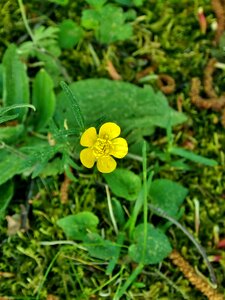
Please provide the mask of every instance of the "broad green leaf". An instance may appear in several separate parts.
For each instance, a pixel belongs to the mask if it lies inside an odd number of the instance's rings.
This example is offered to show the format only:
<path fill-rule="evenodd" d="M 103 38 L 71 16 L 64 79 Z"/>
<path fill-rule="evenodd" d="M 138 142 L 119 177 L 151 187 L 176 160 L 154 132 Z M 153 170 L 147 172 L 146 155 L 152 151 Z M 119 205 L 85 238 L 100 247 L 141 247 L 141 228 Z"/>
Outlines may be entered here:
<path fill-rule="evenodd" d="M 97 9 L 101 8 L 107 1 L 108 0 L 85 0 L 87 3 Z"/>
<path fill-rule="evenodd" d="M 166 212 L 169 216 L 176 218 L 179 211 L 180 207 L 188 193 L 188 189 L 177 183 L 167 179 L 158 179 L 153 181 L 151 185 L 149 194 L 151 201 L 151 203 L 155 206 L 160 208 Z"/>
<path fill-rule="evenodd" d="M 119 224 L 121 227 L 125 225 L 125 215 L 124 210 L 119 200 L 118 200 L 114 198 L 112 198 L 112 204 L 114 216 L 116 220 L 117 224 Z"/>
<path fill-rule="evenodd" d="M 20 124 L 16 126 L 12 126 L 0 127 L 0 141 L 3 141 L 7 143 L 11 143 L 13 142 L 15 143 L 18 138 L 23 134 L 24 130 L 24 125 L 22 124 Z"/>
<path fill-rule="evenodd" d="M 97 258 L 105 260 L 107 260 L 111 259 L 115 256 L 117 256 L 118 251 L 118 247 L 120 247 L 120 244 L 119 246 L 112 242 L 108 240 L 103 239 L 101 236 L 96 233 L 88 233 L 85 238 L 84 241 L 84 245 L 87 249 L 90 255 Z"/>
<path fill-rule="evenodd" d="M 186 117 L 184 114 L 177 112 L 170 107 L 166 98 L 161 92 L 155 92 L 150 86 L 143 88 L 138 87 L 130 83 L 105 79 L 88 79 L 72 83 L 70 86 L 71 91 L 76 95 L 78 103 L 83 114 L 86 124 L 94 125 L 97 119 L 101 118 L 104 114 L 106 120 L 118 123 L 122 129 L 122 134 L 133 133 L 129 135 L 130 137 L 130 141 L 139 141 L 144 136 L 152 135 L 156 126 L 166 128 L 169 124 L 176 125 L 185 121 Z M 57 104 L 55 118 L 57 125 L 61 128 L 63 128 L 64 121 L 66 118 L 69 129 L 74 128 L 74 117 L 69 100 L 65 96 L 62 92 L 57 96 Z"/>
<path fill-rule="evenodd" d="M 34 125 L 36 129 L 41 129 L 45 127 L 52 118 L 54 113 L 55 107 L 55 102 L 54 85 L 52 79 L 44 69 L 41 69 L 37 74 L 35 78 L 33 83 L 32 102 L 36 109 L 36 111 L 33 115 L 33 119 L 32 122 Z"/>
<path fill-rule="evenodd" d="M 172 250 L 170 243 L 167 237 L 163 232 L 158 229 L 154 228 L 152 224 L 147 224 L 146 250 L 145 254 L 143 251 L 143 246 L 145 242 L 144 229 L 144 224 L 140 224 L 135 228 L 134 232 L 134 236 L 135 244 L 132 244 L 129 248 L 129 255 L 131 259 L 138 263 L 151 264 L 156 264 L 162 262 L 165 257 L 167 257 Z"/>
<path fill-rule="evenodd" d="M 87 211 L 83 211 L 75 215 L 70 215 L 66 217 L 62 218 L 57 221 L 57 225 L 61 227 L 65 233 L 67 237 L 76 240 L 84 240 L 89 230 L 90 231 L 96 231 L 96 228 L 99 222 L 97 216 L 92 213 Z"/>
<path fill-rule="evenodd" d="M 29 87 L 28 78 L 26 72 L 26 65 L 21 62 L 17 53 L 17 49 L 15 45 L 11 44 L 6 51 L 3 57 L 3 102 L 4 106 L 9 106 L 15 104 L 25 104 L 29 103 Z M 18 121 L 24 121 L 27 113 L 27 107 L 22 109 L 18 109 L 12 110 L 12 114 L 18 114 Z"/>
<path fill-rule="evenodd" d="M 24 172 L 27 168 L 24 164 L 25 160 L 25 156 L 24 158 L 23 154 L 11 153 L 3 149 L 0 149 L 0 185 L 1 185 L 7 181 L 12 178 L 17 174 L 20 174 Z"/>
<path fill-rule="evenodd" d="M 171 154 L 177 155 L 179 156 L 195 162 L 198 163 L 208 166 L 212 166 L 210 167 L 217 166 L 218 164 L 216 160 L 206 158 L 200 155 L 198 155 L 190 151 L 181 148 L 175 147 L 173 147 L 169 150 Z"/>
<path fill-rule="evenodd" d="M 0 186 L 0 192 L 0 222 L 1 222 L 5 215 L 5 211 L 8 206 L 9 203 L 13 196 L 14 188 L 13 182 L 9 181 Z"/>
<path fill-rule="evenodd" d="M 121 249 L 123 245 L 125 238 L 125 233 L 123 232 L 118 232 L 116 243 L 117 247 L 114 252 L 113 256 L 110 260 L 107 267 L 106 271 L 106 275 L 111 275 L 113 272 L 114 268 L 115 268 L 120 256 Z"/>
<path fill-rule="evenodd" d="M 140 177 L 129 170 L 125 169 L 121 169 L 117 168 L 114 172 L 107 174 L 103 174 L 104 177 L 107 183 L 112 191 L 115 195 L 130 201 L 132 201 L 136 200 L 141 189 L 141 181 Z"/>
<path fill-rule="evenodd" d="M 59 44 L 61 48 L 64 48 L 69 49 L 74 47 L 82 38 L 84 33 L 83 32 L 82 28 L 76 23 L 69 19 L 65 19 L 59 26 Z"/>

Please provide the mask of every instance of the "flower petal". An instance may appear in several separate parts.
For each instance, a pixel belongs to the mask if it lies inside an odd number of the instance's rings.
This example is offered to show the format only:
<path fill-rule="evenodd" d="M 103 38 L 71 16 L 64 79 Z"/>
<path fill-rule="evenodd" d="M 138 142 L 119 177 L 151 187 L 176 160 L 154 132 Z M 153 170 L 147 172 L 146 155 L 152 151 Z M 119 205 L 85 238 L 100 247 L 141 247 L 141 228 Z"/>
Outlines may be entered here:
<path fill-rule="evenodd" d="M 120 127 L 116 124 L 111 122 L 106 122 L 108 123 L 104 123 L 100 128 L 99 133 L 99 137 L 104 139 L 109 138 L 107 139 L 111 140 L 119 136 L 121 131 Z"/>
<path fill-rule="evenodd" d="M 91 127 L 84 131 L 84 132 L 81 137 L 80 142 L 81 145 L 86 147 L 90 147 L 93 146 L 97 139 L 97 133 L 95 128 L 93 127 Z"/>
<path fill-rule="evenodd" d="M 112 143 L 112 150 L 110 151 L 110 155 L 112 155 L 117 158 L 123 158 L 128 152 L 128 146 L 127 141 L 123 138 L 117 138 L 111 141 Z"/>
<path fill-rule="evenodd" d="M 83 149 L 80 153 L 80 158 L 81 162 L 84 166 L 88 168 L 92 168 L 96 160 L 96 158 L 93 153 L 93 150 L 89 148 L 85 148 L 87 149 Z"/>
<path fill-rule="evenodd" d="M 117 164 L 115 160 L 110 156 L 104 156 L 100 157 L 97 161 L 97 168 L 100 172 L 105 173 L 109 173 L 115 170 Z"/>

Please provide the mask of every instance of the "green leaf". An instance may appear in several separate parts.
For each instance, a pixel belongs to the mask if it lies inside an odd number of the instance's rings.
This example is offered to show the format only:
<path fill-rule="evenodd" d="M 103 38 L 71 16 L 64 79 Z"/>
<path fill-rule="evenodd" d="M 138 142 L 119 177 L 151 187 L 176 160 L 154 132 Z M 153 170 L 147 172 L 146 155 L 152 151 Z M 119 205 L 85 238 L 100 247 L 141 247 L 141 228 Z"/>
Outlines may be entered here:
<path fill-rule="evenodd" d="M 151 203 L 155 206 L 160 208 L 166 212 L 169 216 L 176 218 L 179 211 L 180 207 L 188 193 L 188 189 L 177 183 L 167 179 L 157 179 L 152 182 L 150 189 L 149 195 L 151 199 Z"/>
<path fill-rule="evenodd" d="M 124 210 L 119 200 L 118 200 L 114 198 L 112 198 L 112 204 L 114 216 L 117 222 L 121 227 L 125 225 L 125 215 Z"/>
<path fill-rule="evenodd" d="M 94 30 L 98 29 L 101 16 L 100 15 L 99 11 L 94 11 L 96 10 L 87 9 L 89 10 L 83 10 L 82 13 L 81 25 L 85 28 L 88 29 L 94 29 Z"/>
<path fill-rule="evenodd" d="M 0 64 L 0 98 L 2 98 L 3 94 L 3 66 L 4 65 Z"/>
<path fill-rule="evenodd" d="M 132 27 L 130 23 L 125 23 L 126 19 L 126 15 L 123 12 L 122 8 L 115 6 L 111 4 L 106 5 L 101 7 L 97 7 L 96 10 L 84 10 L 82 14 L 82 25 L 86 28 L 95 30 L 95 34 L 100 43 L 104 43 L 109 44 L 118 41 L 120 41 L 131 38 L 132 34 Z"/>
<path fill-rule="evenodd" d="M 3 102 L 4 106 L 9 106 L 15 104 L 25 104 L 29 103 L 29 87 L 28 78 L 26 72 L 26 65 L 21 62 L 18 55 L 16 46 L 12 44 L 8 48 L 5 53 L 3 57 Z M 22 109 L 18 109 L 12 110 L 12 114 L 18 114 L 19 121 L 24 121 L 27 113 L 27 107 Z"/>
<path fill-rule="evenodd" d="M 107 260 L 111 259 L 115 256 L 117 256 L 118 251 L 118 247 L 120 247 L 120 244 L 119 246 L 112 242 L 108 240 L 104 240 L 101 236 L 96 233 L 88 233 L 85 238 L 84 241 L 84 245 L 87 249 L 90 255 L 97 258 L 105 260 Z"/>
<path fill-rule="evenodd" d="M 144 4 L 142 3 L 146 0 L 113 0 L 116 2 L 122 5 L 129 6 L 135 5 L 136 6 L 140 6 Z"/>
<path fill-rule="evenodd" d="M 57 225 L 61 227 L 65 233 L 67 237 L 76 240 L 84 240 L 89 230 L 90 231 L 95 231 L 97 226 L 99 222 L 98 218 L 92 213 L 87 211 L 83 211 L 75 215 L 70 215 L 66 217 L 62 218 L 57 221 Z"/>
<path fill-rule="evenodd" d="M 181 148 L 175 147 L 171 147 L 169 151 L 172 154 L 180 156 L 187 159 L 204 165 L 213 167 L 218 165 L 217 161 L 214 161 L 216 160 L 206 158 L 200 155 L 195 154 L 192 152 Z"/>
<path fill-rule="evenodd" d="M 82 38 L 84 33 L 83 32 L 82 28 L 76 23 L 69 19 L 65 19 L 59 26 L 59 44 L 61 48 L 70 49 L 74 47 Z"/>
<path fill-rule="evenodd" d="M 54 159 L 46 165 L 45 166 L 40 173 L 40 176 L 43 178 L 50 176 L 55 176 L 63 173 L 64 169 L 63 163 L 61 158 L 58 157 Z"/>
<path fill-rule="evenodd" d="M 140 6 L 144 4 L 142 3 L 146 0 L 133 0 L 133 2 L 135 6 Z"/>
<path fill-rule="evenodd" d="M 14 142 L 15 143 L 18 138 L 24 133 L 24 126 L 23 124 L 19 124 L 19 125 L 11 127 L 10 126 L 4 127 L 0 127 L 0 140 L 6 142 L 6 143 L 10 143 Z"/>
<path fill-rule="evenodd" d="M 140 224 L 135 228 L 134 232 L 134 236 L 135 244 L 132 244 L 129 248 L 129 255 L 131 259 L 138 263 L 151 264 L 156 264 L 162 262 L 165 257 L 167 257 L 172 250 L 170 243 L 167 237 L 163 232 L 158 229 L 154 228 L 152 224 L 147 224 L 147 237 L 144 236 L 144 224 Z M 147 248 L 146 246 L 146 253 L 143 253 L 143 245 L 145 242 L 146 237 Z"/>
<path fill-rule="evenodd" d="M 64 6 L 68 4 L 69 2 L 69 0 L 47 0 L 50 2 L 56 3 L 56 4 Z"/>
<path fill-rule="evenodd" d="M 74 95 L 70 88 L 66 83 L 62 81 L 61 84 L 61 86 L 63 90 L 69 101 L 69 109 L 72 111 L 74 119 L 75 119 L 79 128 L 81 132 L 84 131 L 85 128 L 84 123 L 84 119 L 79 105 L 78 101 Z"/>
<path fill-rule="evenodd" d="M 0 124 L 5 123 L 3 122 L 8 122 L 8 121 L 16 119 L 18 116 L 18 114 L 13 115 L 7 116 L 8 115 L 4 116 L 0 116 Z"/>
<path fill-rule="evenodd" d="M 106 271 L 106 275 L 111 275 L 113 272 L 114 268 L 115 268 L 120 256 L 121 249 L 123 245 L 125 238 L 125 233 L 123 232 L 118 232 L 116 243 L 117 247 L 114 252 L 113 256 L 110 260 L 107 267 Z"/>
<path fill-rule="evenodd" d="M 13 196 L 14 190 L 14 186 L 12 182 L 10 181 L 9 181 L 4 184 L 0 186 L 1 193 L 0 194 L 0 222 L 1 222 L 5 215 L 5 211 L 9 204 L 9 203 Z"/>
<path fill-rule="evenodd" d="M 184 114 L 177 112 L 170 107 L 166 98 L 161 92 L 156 92 L 150 87 L 141 88 L 130 83 L 105 79 L 88 79 L 72 83 L 70 86 L 71 91 L 76 95 L 78 103 L 85 119 L 85 123 L 93 126 L 98 118 L 101 118 L 104 114 L 105 120 L 118 123 L 122 129 L 123 134 L 132 133 L 130 140 L 136 142 L 144 136 L 152 135 L 156 126 L 167 128 L 169 121 L 173 126 L 183 122 L 187 119 Z M 66 118 L 69 129 L 74 128 L 74 117 L 70 103 L 65 97 L 63 93 L 60 93 L 57 98 L 57 104 L 55 118 L 57 124 L 61 129 Z"/>
<path fill-rule="evenodd" d="M 27 168 L 24 164 L 25 159 L 26 158 L 21 155 L 14 153 L 10 153 L 7 151 L 3 149 L 0 149 L 0 158 L 1 156 L 0 165 L 0 185 L 1 185 L 7 181 L 12 178 L 17 174 L 20 174 L 24 172 Z"/>
<path fill-rule="evenodd" d="M 22 149 L 27 155 L 26 159 L 24 162 L 24 167 L 28 168 L 32 168 L 32 178 L 34 178 L 40 175 L 40 174 L 45 168 L 50 160 L 54 157 L 56 153 L 60 152 L 62 146 L 60 145 L 50 146 L 52 145 L 47 144 L 41 145 L 43 144 L 37 145 L 39 144 L 29 147 L 23 147 Z"/>
<path fill-rule="evenodd" d="M 35 112 L 35 107 L 33 105 L 29 104 L 15 104 L 5 107 L 0 107 L 0 116 L 2 116 L 8 112 L 16 108 L 26 108 L 24 107 L 29 108 L 27 107 L 32 108 Z"/>
<path fill-rule="evenodd" d="M 85 0 L 87 3 L 97 9 L 101 8 L 107 1 L 108 0 Z"/>
<path fill-rule="evenodd" d="M 132 201 L 136 200 L 141 189 L 141 181 L 140 177 L 129 170 L 125 169 L 121 169 L 117 168 L 114 172 L 106 174 L 103 174 L 104 177 L 107 183 L 114 194 L 127 200 Z"/>
<path fill-rule="evenodd" d="M 125 16 L 122 9 L 109 4 L 109 5 L 104 6 L 101 11 L 101 15 L 100 24 L 98 31 L 96 32 L 96 36 L 98 40 L 102 43 L 104 43 L 108 44 L 113 43 L 117 41 L 122 41 L 131 38 L 131 37 L 133 33 L 131 24 L 125 24 L 126 17 Z"/>
<path fill-rule="evenodd" d="M 33 123 L 36 129 L 41 129 L 45 127 L 52 118 L 54 113 L 55 107 L 55 102 L 54 85 L 52 79 L 44 69 L 41 69 L 37 74 L 34 79 L 33 83 L 32 104 L 36 107 L 36 111 L 33 115 L 32 123 Z"/>

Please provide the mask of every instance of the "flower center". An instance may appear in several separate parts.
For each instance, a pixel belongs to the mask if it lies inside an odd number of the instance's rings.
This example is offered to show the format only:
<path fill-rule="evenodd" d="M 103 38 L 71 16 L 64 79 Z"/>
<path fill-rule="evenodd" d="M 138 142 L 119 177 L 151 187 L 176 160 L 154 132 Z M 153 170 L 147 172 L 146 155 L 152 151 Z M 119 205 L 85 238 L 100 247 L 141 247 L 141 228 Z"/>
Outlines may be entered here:
<path fill-rule="evenodd" d="M 108 140 L 108 136 L 105 136 L 105 138 L 97 138 L 97 139 L 93 147 L 93 152 L 96 158 L 98 158 L 102 156 L 108 156 L 112 148 L 112 144 L 111 141 Z"/>

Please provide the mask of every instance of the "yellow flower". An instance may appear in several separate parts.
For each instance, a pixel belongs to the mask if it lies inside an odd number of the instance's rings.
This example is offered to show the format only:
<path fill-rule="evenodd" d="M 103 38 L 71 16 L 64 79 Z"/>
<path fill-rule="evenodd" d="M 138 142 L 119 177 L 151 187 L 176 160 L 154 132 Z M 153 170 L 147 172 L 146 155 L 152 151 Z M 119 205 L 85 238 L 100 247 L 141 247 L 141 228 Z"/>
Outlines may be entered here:
<path fill-rule="evenodd" d="M 99 134 L 97 134 L 96 129 L 93 127 L 88 128 L 81 136 L 80 144 L 83 146 L 88 148 L 82 150 L 80 154 L 80 159 L 83 165 L 88 168 L 92 168 L 97 161 L 97 168 L 100 172 L 105 173 L 109 173 L 115 170 L 117 164 L 112 156 L 118 158 L 122 158 L 126 155 L 128 151 L 128 147 L 127 142 L 124 138 L 118 137 L 121 131 L 120 127 L 116 124 L 111 122 L 107 122 L 100 127 Z"/>

